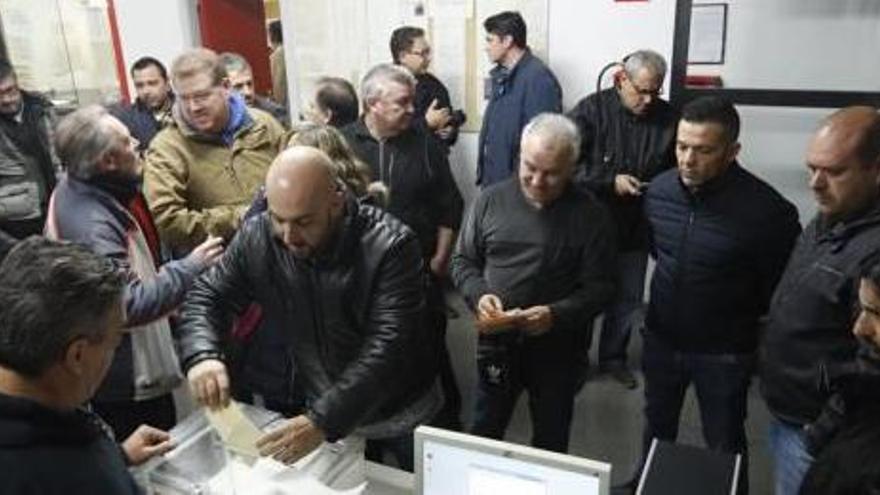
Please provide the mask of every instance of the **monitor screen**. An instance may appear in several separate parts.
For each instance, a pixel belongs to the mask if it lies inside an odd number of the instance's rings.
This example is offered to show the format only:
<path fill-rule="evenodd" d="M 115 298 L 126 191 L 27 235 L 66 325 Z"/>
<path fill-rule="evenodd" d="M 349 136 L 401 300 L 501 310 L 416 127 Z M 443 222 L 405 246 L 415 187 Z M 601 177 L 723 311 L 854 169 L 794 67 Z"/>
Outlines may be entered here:
<path fill-rule="evenodd" d="M 416 435 L 416 472 L 420 495 L 607 495 L 610 476 L 610 465 L 566 455 L 432 428 L 418 428 Z"/>

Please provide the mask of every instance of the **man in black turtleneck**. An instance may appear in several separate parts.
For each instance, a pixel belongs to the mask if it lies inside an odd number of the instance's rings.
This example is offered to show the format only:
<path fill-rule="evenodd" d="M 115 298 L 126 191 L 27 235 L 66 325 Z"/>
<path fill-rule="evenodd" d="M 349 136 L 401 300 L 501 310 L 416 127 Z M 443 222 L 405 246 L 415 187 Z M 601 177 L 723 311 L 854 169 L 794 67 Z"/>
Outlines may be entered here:
<path fill-rule="evenodd" d="M 0 245 L 31 235 L 41 233 L 43 226 L 48 199 L 56 183 L 56 173 L 59 164 L 53 152 L 50 136 L 55 120 L 51 103 L 40 95 L 20 90 L 15 71 L 8 61 L 0 60 L 0 230 L 9 236 L 0 235 Z M 0 247 L 0 251 L 4 252 L 9 249 Z"/>
<path fill-rule="evenodd" d="M 46 232 L 49 237 L 70 240 L 87 246 L 97 253 L 108 257 L 127 274 L 128 285 L 125 295 L 125 323 L 129 330 L 123 338 L 109 371 L 93 401 L 94 408 L 113 428 L 119 438 L 125 437 L 143 422 L 166 430 L 175 424 L 175 412 L 171 392 L 182 379 L 171 336 L 167 315 L 181 302 L 186 291 L 200 272 L 219 258 L 223 249 L 219 238 L 210 238 L 196 248 L 186 258 L 161 265 L 159 236 L 141 192 L 141 165 L 136 153 L 138 143 L 123 124 L 101 107 L 91 106 L 74 112 L 61 121 L 55 134 L 57 151 L 67 173 L 54 192 L 47 220 Z"/>

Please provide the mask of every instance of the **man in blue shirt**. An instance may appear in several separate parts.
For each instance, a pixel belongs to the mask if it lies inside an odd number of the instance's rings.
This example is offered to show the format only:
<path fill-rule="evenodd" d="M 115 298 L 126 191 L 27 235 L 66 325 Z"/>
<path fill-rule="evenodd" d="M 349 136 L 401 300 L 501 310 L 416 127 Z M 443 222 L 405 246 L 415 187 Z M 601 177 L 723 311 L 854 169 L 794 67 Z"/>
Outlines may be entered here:
<path fill-rule="evenodd" d="M 491 88 L 487 95 L 488 104 L 485 110 L 480 134 L 477 176 L 477 184 L 484 188 L 496 182 L 502 181 L 512 174 L 519 162 L 520 135 L 524 126 L 534 117 L 543 112 L 561 112 L 561 88 L 556 78 L 546 65 L 532 54 L 526 43 L 526 25 L 519 13 L 506 11 L 487 18 L 484 22 L 486 33 L 486 52 L 492 62 L 497 65 L 490 71 Z"/>

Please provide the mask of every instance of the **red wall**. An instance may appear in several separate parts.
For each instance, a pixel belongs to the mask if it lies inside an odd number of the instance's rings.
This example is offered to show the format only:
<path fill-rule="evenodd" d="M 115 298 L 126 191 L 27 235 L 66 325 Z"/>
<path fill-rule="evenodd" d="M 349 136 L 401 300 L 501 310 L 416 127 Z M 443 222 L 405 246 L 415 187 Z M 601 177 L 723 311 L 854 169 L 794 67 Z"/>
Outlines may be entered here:
<path fill-rule="evenodd" d="M 268 57 L 269 53 L 265 23 L 266 21 L 263 0 L 199 0 L 198 7 L 200 32 L 203 45 L 217 52 L 231 51 L 239 53 L 247 59 L 252 66 L 257 93 L 265 95 L 271 91 L 271 76 Z"/>

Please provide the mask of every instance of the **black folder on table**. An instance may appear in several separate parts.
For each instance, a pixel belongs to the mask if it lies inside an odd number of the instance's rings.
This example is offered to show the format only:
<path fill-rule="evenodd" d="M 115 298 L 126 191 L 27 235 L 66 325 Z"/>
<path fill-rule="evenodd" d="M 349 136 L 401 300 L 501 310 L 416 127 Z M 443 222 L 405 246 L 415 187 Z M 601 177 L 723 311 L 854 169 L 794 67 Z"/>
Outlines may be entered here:
<path fill-rule="evenodd" d="M 736 494 L 741 457 L 739 454 L 730 454 L 712 451 L 692 446 L 673 443 L 654 439 L 645 464 L 636 495 L 731 495 Z"/>

